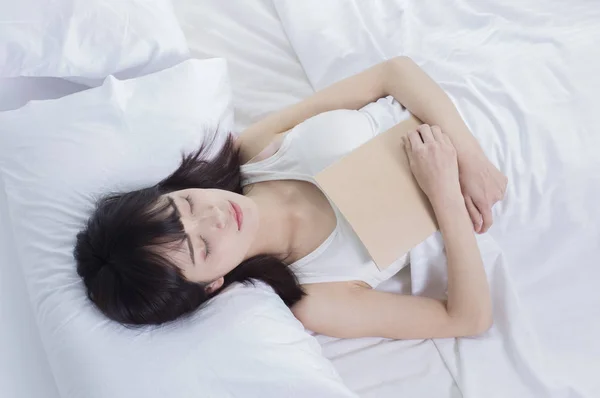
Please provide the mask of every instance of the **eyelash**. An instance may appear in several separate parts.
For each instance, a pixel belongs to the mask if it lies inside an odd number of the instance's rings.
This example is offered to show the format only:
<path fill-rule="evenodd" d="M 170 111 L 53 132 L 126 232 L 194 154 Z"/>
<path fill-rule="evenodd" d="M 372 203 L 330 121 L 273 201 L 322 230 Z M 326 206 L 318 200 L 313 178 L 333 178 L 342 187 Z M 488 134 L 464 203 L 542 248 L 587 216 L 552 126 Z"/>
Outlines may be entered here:
<path fill-rule="evenodd" d="M 210 247 L 207 241 L 207 240 L 202 237 L 201 238 L 205 246 L 205 257 L 208 257 L 211 251 Z M 193 202 L 190 195 L 186 195 L 185 199 L 188 203 L 190 207 L 190 212 L 193 213 Z"/>
<path fill-rule="evenodd" d="M 205 257 L 208 257 L 210 253 L 211 252 L 210 247 L 206 239 L 205 239 L 201 237 L 202 240 L 205 246 Z"/>
<path fill-rule="evenodd" d="M 186 196 L 185 198 L 188 203 L 190 207 L 190 210 L 193 214 L 193 203 L 191 199 L 191 196 L 187 195 L 189 196 Z"/>

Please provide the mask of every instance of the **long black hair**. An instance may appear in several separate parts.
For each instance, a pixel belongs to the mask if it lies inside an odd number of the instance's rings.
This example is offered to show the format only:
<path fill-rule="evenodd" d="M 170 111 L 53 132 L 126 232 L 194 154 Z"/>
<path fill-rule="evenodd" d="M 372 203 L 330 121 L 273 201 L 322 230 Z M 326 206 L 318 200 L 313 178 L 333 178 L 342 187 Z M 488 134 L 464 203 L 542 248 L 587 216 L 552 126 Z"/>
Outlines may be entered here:
<path fill-rule="evenodd" d="M 224 277 L 224 284 L 216 291 L 208 293 L 205 284 L 188 281 L 180 269 L 159 251 L 156 247 L 182 240 L 184 235 L 183 226 L 177 216 L 167 210 L 168 204 L 160 200 L 162 195 L 175 191 L 192 188 L 213 188 L 242 193 L 239 155 L 231 135 L 217 154 L 209 160 L 204 157 L 209 145 L 204 145 L 195 152 L 184 156 L 179 167 L 169 176 L 154 186 L 126 193 L 110 194 L 99 201 L 86 226 L 77 236 L 74 252 L 78 273 L 85 285 L 89 299 L 109 318 L 126 325 L 159 325 L 190 314 L 232 283 L 238 282 L 247 283 L 257 279 L 270 285 L 289 308 L 300 300 L 304 294 L 293 273 L 283 261 L 271 255 L 258 255 L 243 262 Z"/>

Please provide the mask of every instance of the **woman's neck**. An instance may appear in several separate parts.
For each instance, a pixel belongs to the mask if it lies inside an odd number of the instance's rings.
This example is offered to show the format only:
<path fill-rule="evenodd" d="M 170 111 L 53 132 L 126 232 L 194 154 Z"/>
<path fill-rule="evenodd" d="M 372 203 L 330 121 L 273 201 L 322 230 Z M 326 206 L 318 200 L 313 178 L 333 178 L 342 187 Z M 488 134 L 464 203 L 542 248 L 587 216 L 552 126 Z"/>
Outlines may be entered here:
<path fill-rule="evenodd" d="M 271 182 L 265 182 L 253 185 L 244 195 L 250 198 L 257 204 L 259 216 L 259 227 L 254 241 L 251 246 L 247 256 L 248 258 L 261 254 L 270 254 L 279 257 L 283 260 L 292 252 L 297 221 L 293 209 L 293 202 L 290 197 L 290 192 L 280 188 L 286 184 L 274 184 Z"/>

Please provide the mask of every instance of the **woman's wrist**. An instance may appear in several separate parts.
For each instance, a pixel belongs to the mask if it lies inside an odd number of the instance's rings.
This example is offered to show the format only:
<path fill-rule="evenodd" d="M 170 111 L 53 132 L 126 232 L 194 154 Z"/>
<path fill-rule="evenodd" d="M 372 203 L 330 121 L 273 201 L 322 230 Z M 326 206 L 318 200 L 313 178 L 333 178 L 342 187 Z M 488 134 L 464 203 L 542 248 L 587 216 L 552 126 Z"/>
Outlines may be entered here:
<path fill-rule="evenodd" d="M 467 231 L 472 231 L 473 229 L 465 203 L 463 199 L 452 198 L 440 204 L 436 204 L 434 207 L 434 211 L 439 229 L 444 237 L 448 234 L 459 233 L 463 233 Z"/>
<path fill-rule="evenodd" d="M 468 131 L 468 134 L 464 134 L 462 139 L 457 140 L 453 140 L 453 145 L 455 146 L 457 153 L 457 157 L 459 168 L 473 159 L 483 156 L 485 157 L 483 150 L 476 139 Z"/>
<path fill-rule="evenodd" d="M 466 208 L 459 184 L 457 183 L 455 187 L 445 189 L 436 194 L 432 194 L 429 198 L 436 216 L 439 218 L 442 213 L 453 213 L 464 209 L 466 212 Z"/>

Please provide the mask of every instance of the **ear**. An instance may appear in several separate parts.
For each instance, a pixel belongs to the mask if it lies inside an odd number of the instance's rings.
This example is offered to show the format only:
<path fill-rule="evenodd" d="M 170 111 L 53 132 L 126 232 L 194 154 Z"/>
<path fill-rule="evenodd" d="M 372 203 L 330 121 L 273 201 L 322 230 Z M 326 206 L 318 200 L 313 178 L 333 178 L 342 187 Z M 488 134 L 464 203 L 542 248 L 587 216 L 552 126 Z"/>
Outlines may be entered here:
<path fill-rule="evenodd" d="M 225 278 L 221 277 L 216 280 L 212 282 L 207 286 L 205 288 L 206 293 L 211 294 L 213 293 L 222 287 L 224 283 L 224 279 Z"/>

